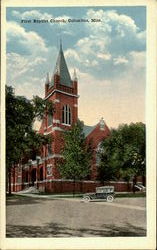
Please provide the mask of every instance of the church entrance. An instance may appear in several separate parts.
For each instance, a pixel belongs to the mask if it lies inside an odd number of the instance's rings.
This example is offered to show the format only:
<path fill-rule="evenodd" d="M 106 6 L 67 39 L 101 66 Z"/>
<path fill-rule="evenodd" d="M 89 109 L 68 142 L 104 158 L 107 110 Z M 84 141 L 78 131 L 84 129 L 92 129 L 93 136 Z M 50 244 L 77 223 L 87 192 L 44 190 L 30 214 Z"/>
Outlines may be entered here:
<path fill-rule="evenodd" d="M 31 172 L 31 180 L 33 187 L 34 185 L 35 180 L 36 182 L 36 169 L 34 168 Z"/>

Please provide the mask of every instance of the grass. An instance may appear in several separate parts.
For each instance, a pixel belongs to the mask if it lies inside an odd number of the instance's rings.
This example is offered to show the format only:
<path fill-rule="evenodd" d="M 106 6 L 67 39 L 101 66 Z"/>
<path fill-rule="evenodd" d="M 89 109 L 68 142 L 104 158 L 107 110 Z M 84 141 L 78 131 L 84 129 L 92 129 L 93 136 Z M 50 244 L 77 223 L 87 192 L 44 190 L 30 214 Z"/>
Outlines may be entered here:
<path fill-rule="evenodd" d="M 120 193 L 116 194 L 116 198 L 125 198 L 123 197 L 130 198 L 142 197 L 146 197 L 146 193 L 142 193 L 138 192 L 140 193 L 137 192 L 135 193 Z"/>
<path fill-rule="evenodd" d="M 7 194 L 6 196 L 6 200 L 17 199 L 24 199 L 22 198 L 30 199 L 30 197 L 24 195 L 20 195 L 12 194 L 11 195 Z"/>

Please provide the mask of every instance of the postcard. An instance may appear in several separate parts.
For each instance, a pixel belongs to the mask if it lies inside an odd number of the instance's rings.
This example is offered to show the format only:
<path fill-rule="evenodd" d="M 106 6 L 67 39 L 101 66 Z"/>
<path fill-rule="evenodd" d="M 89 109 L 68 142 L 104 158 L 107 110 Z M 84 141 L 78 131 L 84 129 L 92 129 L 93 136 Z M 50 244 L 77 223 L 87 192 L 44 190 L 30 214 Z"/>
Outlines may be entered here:
<path fill-rule="evenodd" d="M 1 194 L 2 200 L 1 219 L 1 249 L 155 249 L 155 239 L 156 181 L 155 177 L 156 169 L 156 118 L 156 19 L 157 4 L 155 0 L 145 1 L 89 1 L 85 2 L 63 1 L 14 1 L 2 1 L 2 46 L 1 117 L 1 167 Z"/>

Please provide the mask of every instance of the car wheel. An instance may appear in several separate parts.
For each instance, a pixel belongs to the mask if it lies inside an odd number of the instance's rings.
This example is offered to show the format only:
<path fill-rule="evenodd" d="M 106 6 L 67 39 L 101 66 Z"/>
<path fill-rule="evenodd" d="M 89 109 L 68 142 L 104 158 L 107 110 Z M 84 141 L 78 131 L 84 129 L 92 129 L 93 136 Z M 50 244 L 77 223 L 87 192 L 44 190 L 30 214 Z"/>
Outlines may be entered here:
<path fill-rule="evenodd" d="M 89 196 L 85 196 L 84 198 L 83 196 L 83 201 L 85 202 L 89 202 L 90 201 L 90 197 Z"/>
<path fill-rule="evenodd" d="M 108 195 L 107 198 L 107 202 L 113 202 L 114 198 L 112 195 Z"/>

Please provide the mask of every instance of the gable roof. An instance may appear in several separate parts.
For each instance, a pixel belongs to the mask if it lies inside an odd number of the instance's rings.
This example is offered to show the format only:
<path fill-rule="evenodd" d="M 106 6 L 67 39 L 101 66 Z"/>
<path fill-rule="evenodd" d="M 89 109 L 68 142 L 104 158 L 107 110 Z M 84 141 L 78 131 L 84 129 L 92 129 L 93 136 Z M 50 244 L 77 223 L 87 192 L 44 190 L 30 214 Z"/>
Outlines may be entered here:
<path fill-rule="evenodd" d="M 89 126 L 85 125 L 84 124 L 83 131 L 85 135 L 86 138 L 92 131 L 93 131 L 96 126 L 97 125 L 93 126 Z"/>

